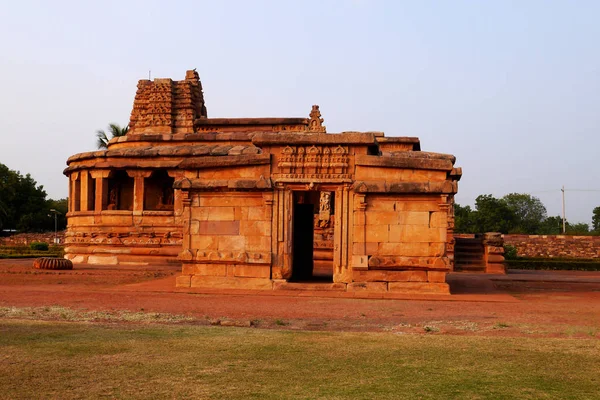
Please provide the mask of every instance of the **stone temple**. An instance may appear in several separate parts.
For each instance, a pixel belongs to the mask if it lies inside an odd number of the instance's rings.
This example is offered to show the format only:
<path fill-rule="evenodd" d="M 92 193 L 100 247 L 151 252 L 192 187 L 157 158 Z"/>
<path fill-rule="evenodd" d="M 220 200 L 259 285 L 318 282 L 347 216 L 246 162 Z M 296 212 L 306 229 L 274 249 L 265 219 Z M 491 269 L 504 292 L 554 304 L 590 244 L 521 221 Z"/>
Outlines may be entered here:
<path fill-rule="evenodd" d="M 126 137 L 112 138 L 107 150 L 80 153 L 69 158 L 64 173 L 69 177 L 70 187 L 66 257 L 76 263 L 117 264 L 181 263 L 178 287 L 221 287 L 262 289 L 300 288 L 319 284 L 332 290 L 414 293 L 449 293 L 446 275 L 453 267 L 453 203 L 462 169 L 454 167 L 455 156 L 421 151 L 418 137 L 386 137 L 380 132 L 353 132 L 327 133 L 318 106 L 313 106 L 309 118 L 208 118 L 199 74 L 187 70 L 185 80 L 158 79 L 139 81 Z"/>

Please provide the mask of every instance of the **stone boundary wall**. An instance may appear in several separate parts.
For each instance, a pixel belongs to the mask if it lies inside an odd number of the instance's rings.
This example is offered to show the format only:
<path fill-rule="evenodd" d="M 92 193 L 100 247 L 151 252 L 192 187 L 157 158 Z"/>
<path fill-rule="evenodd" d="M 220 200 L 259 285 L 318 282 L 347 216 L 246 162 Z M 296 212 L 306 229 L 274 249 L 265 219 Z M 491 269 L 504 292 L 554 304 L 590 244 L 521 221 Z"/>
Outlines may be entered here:
<path fill-rule="evenodd" d="M 54 239 L 55 235 L 54 232 L 45 232 L 43 233 L 22 233 L 16 234 L 9 236 L 4 237 L 0 237 L 0 245 L 5 246 L 17 246 L 28 245 L 33 242 L 45 242 L 51 245 L 54 243 Z M 56 237 L 60 240 L 60 244 L 64 244 L 65 231 L 59 231 Z"/>
<path fill-rule="evenodd" d="M 530 257 L 554 257 L 577 258 L 600 258 L 600 236 L 579 236 L 557 235 L 527 235 L 505 234 L 503 236 L 505 245 L 510 245 L 515 247 L 519 256 Z"/>

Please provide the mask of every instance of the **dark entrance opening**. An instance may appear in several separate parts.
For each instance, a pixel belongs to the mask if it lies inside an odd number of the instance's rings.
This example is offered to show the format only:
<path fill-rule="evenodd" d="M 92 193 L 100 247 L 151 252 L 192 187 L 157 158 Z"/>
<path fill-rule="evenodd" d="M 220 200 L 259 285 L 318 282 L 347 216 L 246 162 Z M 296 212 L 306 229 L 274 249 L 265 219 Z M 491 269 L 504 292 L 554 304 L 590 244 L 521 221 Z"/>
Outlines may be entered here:
<path fill-rule="evenodd" d="M 325 270 L 323 267 L 324 260 L 322 258 L 323 249 L 316 249 L 315 241 L 320 239 L 322 229 L 318 226 L 319 222 L 319 214 L 321 193 L 318 191 L 299 191 L 294 193 L 292 242 L 293 248 L 292 271 L 291 281 L 329 282 L 333 282 L 333 265 L 326 261 Z M 317 262 L 319 269 L 315 268 Z M 330 264 L 328 269 L 326 264 Z"/>

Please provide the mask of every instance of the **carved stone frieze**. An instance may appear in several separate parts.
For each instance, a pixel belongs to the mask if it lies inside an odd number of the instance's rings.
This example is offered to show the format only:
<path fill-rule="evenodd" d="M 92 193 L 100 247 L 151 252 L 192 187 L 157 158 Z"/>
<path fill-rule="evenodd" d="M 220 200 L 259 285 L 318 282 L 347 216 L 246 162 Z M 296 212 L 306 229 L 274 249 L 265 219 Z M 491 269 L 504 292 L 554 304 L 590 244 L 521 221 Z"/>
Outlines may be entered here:
<path fill-rule="evenodd" d="M 79 232 L 77 233 L 67 233 L 65 240 L 65 244 L 80 244 L 95 245 L 99 244 L 108 245 L 139 246 L 152 245 L 171 245 L 182 246 L 182 234 L 178 232 L 173 233 L 169 232 L 162 235 L 151 232 L 147 233 L 131 232 L 122 233 L 86 232 Z"/>
<path fill-rule="evenodd" d="M 349 162 L 348 148 L 340 145 L 336 146 L 325 146 L 307 145 L 305 146 L 286 146 L 282 151 L 278 163 L 280 174 L 276 174 L 281 178 L 308 178 L 325 179 L 330 178 L 341 179 L 348 178 Z"/>

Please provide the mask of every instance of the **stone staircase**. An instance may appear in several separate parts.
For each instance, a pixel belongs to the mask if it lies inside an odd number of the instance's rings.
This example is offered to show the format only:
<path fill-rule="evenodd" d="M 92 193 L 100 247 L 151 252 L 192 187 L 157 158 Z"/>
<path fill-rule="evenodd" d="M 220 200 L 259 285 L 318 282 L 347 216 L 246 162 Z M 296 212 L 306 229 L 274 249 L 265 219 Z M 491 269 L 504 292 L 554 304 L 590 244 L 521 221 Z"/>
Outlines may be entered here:
<path fill-rule="evenodd" d="M 454 253 L 455 265 L 454 271 L 473 272 L 485 272 L 486 269 L 484 257 L 484 251 L 483 238 L 476 234 L 476 238 L 461 238 L 459 237 L 455 238 L 455 249 Z"/>

